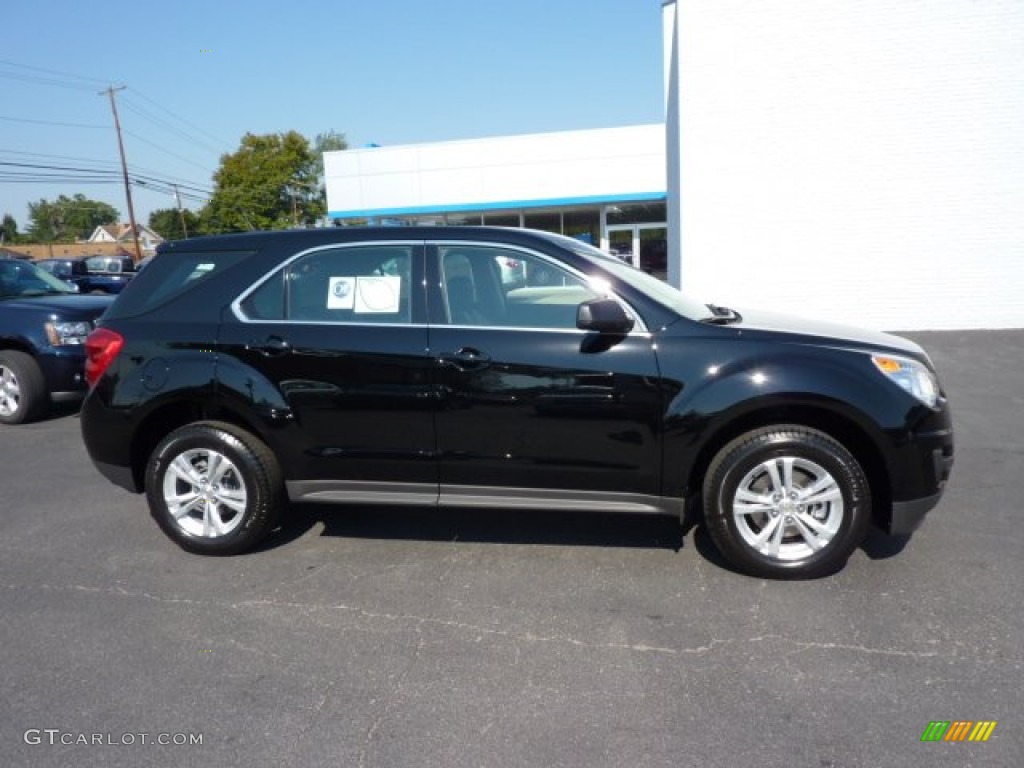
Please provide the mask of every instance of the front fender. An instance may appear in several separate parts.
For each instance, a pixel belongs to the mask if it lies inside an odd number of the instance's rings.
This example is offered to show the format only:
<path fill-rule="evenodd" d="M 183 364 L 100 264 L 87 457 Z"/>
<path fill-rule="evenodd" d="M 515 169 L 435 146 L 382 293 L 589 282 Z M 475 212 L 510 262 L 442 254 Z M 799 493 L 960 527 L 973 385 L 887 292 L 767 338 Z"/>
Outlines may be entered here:
<path fill-rule="evenodd" d="M 928 409 L 875 371 L 868 354 L 817 347 L 812 350 L 802 350 L 799 345 L 788 345 L 775 351 L 739 342 L 730 345 L 728 356 L 717 362 L 713 354 L 704 358 L 699 367 L 691 353 L 687 382 L 666 406 L 664 430 L 663 494 L 680 496 L 700 486 L 701 478 L 692 476 L 707 460 L 710 452 L 745 430 L 772 423 L 797 422 L 828 431 L 831 425 L 843 423 L 845 432 L 866 439 L 868 446 L 847 446 L 852 450 L 867 448 L 879 454 L 888 463 L 896 446 L 908 440 L 916 424 L 927 416 Z"/>

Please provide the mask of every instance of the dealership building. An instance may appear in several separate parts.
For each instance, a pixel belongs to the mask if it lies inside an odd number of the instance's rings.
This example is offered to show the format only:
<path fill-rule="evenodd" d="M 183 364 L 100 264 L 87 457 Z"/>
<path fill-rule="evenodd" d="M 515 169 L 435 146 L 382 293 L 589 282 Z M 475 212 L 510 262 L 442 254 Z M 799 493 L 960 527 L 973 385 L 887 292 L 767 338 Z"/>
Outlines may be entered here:
<path fill-rule="evenodd" d="M 560 232 L 608 250 L 710 302 L 776 310 L 895 330 L 1024 327 L 1024 60 L 1024 4 L 946 0 L 907 4 L 878 0 L 794 0 L 783 4 L 719 0 L 667 0 L 662 4 L 666 123 L 328 152 L 324 157 L 329 216 L 339 225 L 362 223 L 515 226 Z"/>

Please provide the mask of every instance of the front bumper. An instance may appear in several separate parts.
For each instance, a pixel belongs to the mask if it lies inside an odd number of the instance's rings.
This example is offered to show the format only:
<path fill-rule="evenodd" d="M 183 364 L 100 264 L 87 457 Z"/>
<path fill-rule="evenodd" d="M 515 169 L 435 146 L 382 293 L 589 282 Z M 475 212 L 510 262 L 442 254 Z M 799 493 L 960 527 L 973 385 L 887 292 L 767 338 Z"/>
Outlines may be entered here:
<path fill-rule="evenodd" d="M 55 401 L 80 400 L 86 393 L 88 388 L 84 373 L 85 354 L 83 349 L 73 348 L 53 348 L 50 352 L 37 355 L 36 360 L 43 374 L 47 389 Z"/>
<path fill-rule="evenodd" d="M 918 432 L 898 450 L 889 470 L 892 481 L 892 497 L 891 512 L 886 531 L 893 535 L 908 535 L 918 528 L 927 513 L 939 503 L 951 474 L 954 458 L 953 430 L 948 410 L 944 409 L 938 416 L 942 424 L 932 423 L 930 430 Z"/>
<path fill-rule="evenodd" d="M 942 496 L 941 492 L 931 496 L 910 501 L 893 502 L 890 523 L 887 530 L 890 535 L 908 535 L 914 532 L 920 525 L 927 513 L 938 504 Z"/>

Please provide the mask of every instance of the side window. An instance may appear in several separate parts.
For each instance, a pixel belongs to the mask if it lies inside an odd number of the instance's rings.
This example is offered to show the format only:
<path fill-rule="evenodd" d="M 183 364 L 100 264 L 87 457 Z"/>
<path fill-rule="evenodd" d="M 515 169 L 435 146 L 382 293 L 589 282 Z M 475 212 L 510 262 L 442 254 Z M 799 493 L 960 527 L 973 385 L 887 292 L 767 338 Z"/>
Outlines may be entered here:
<path fill-rule="evenodd" d="M 598 293 L 580 279 L 550 261 L 533 254 L 493 247 L 448 245 L 440 247 L 441 264 L 449 322 L 455 325 L 558 329 L 575 329 L 577 307 L 581 302 L 600 297 Z"/>
<path fill-rule="evenodd" d="M 412 246 L 381 245 L 330 249 L 306 254 L 275 274 L 242 302 L 241 311 L 251 319 L 278 319 L 301 322 L 411 323 L 411 303 Z"/>

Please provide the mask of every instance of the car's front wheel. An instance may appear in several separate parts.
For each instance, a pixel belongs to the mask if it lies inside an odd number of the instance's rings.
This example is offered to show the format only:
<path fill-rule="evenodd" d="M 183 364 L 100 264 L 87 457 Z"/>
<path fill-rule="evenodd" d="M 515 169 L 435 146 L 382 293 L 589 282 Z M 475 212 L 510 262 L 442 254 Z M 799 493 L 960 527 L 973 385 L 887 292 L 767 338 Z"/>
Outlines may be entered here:
<path fill-rule="evenodd" d="M 145 486 L 151 514 L 166 534 L 187 551 L 211 555 L 232 555 L 251 549 L 273 529 L 279 516 L 283 500 L 281 473 L 275 457 L 266 444 L 250 433 L 231 424 L 210 421 L 191 424 L 172 432 L 154 450 L 146 469 Z"/>
<path fill-rule="evenodd" d="M 823 432 L 798 425 L 781 425 L 748 432 L 725 445 L 710 462 L 703 489 L 705 520 L 714 543 L 733 565 L 751 575 L 772 578 L 813 578 L 839 571 L 865 536 L 870 518 L 871 497 L 868 481 L 858 461 L 842 444 Z"/>
<path fill-rule="evenodd" d="M 20 424 L 41 418 L 45 415 L 50 405 L 50 400 L 43 374 L 35 360 L 28 354 L 14 350 L 0 351 L 0 424 Z"/>

